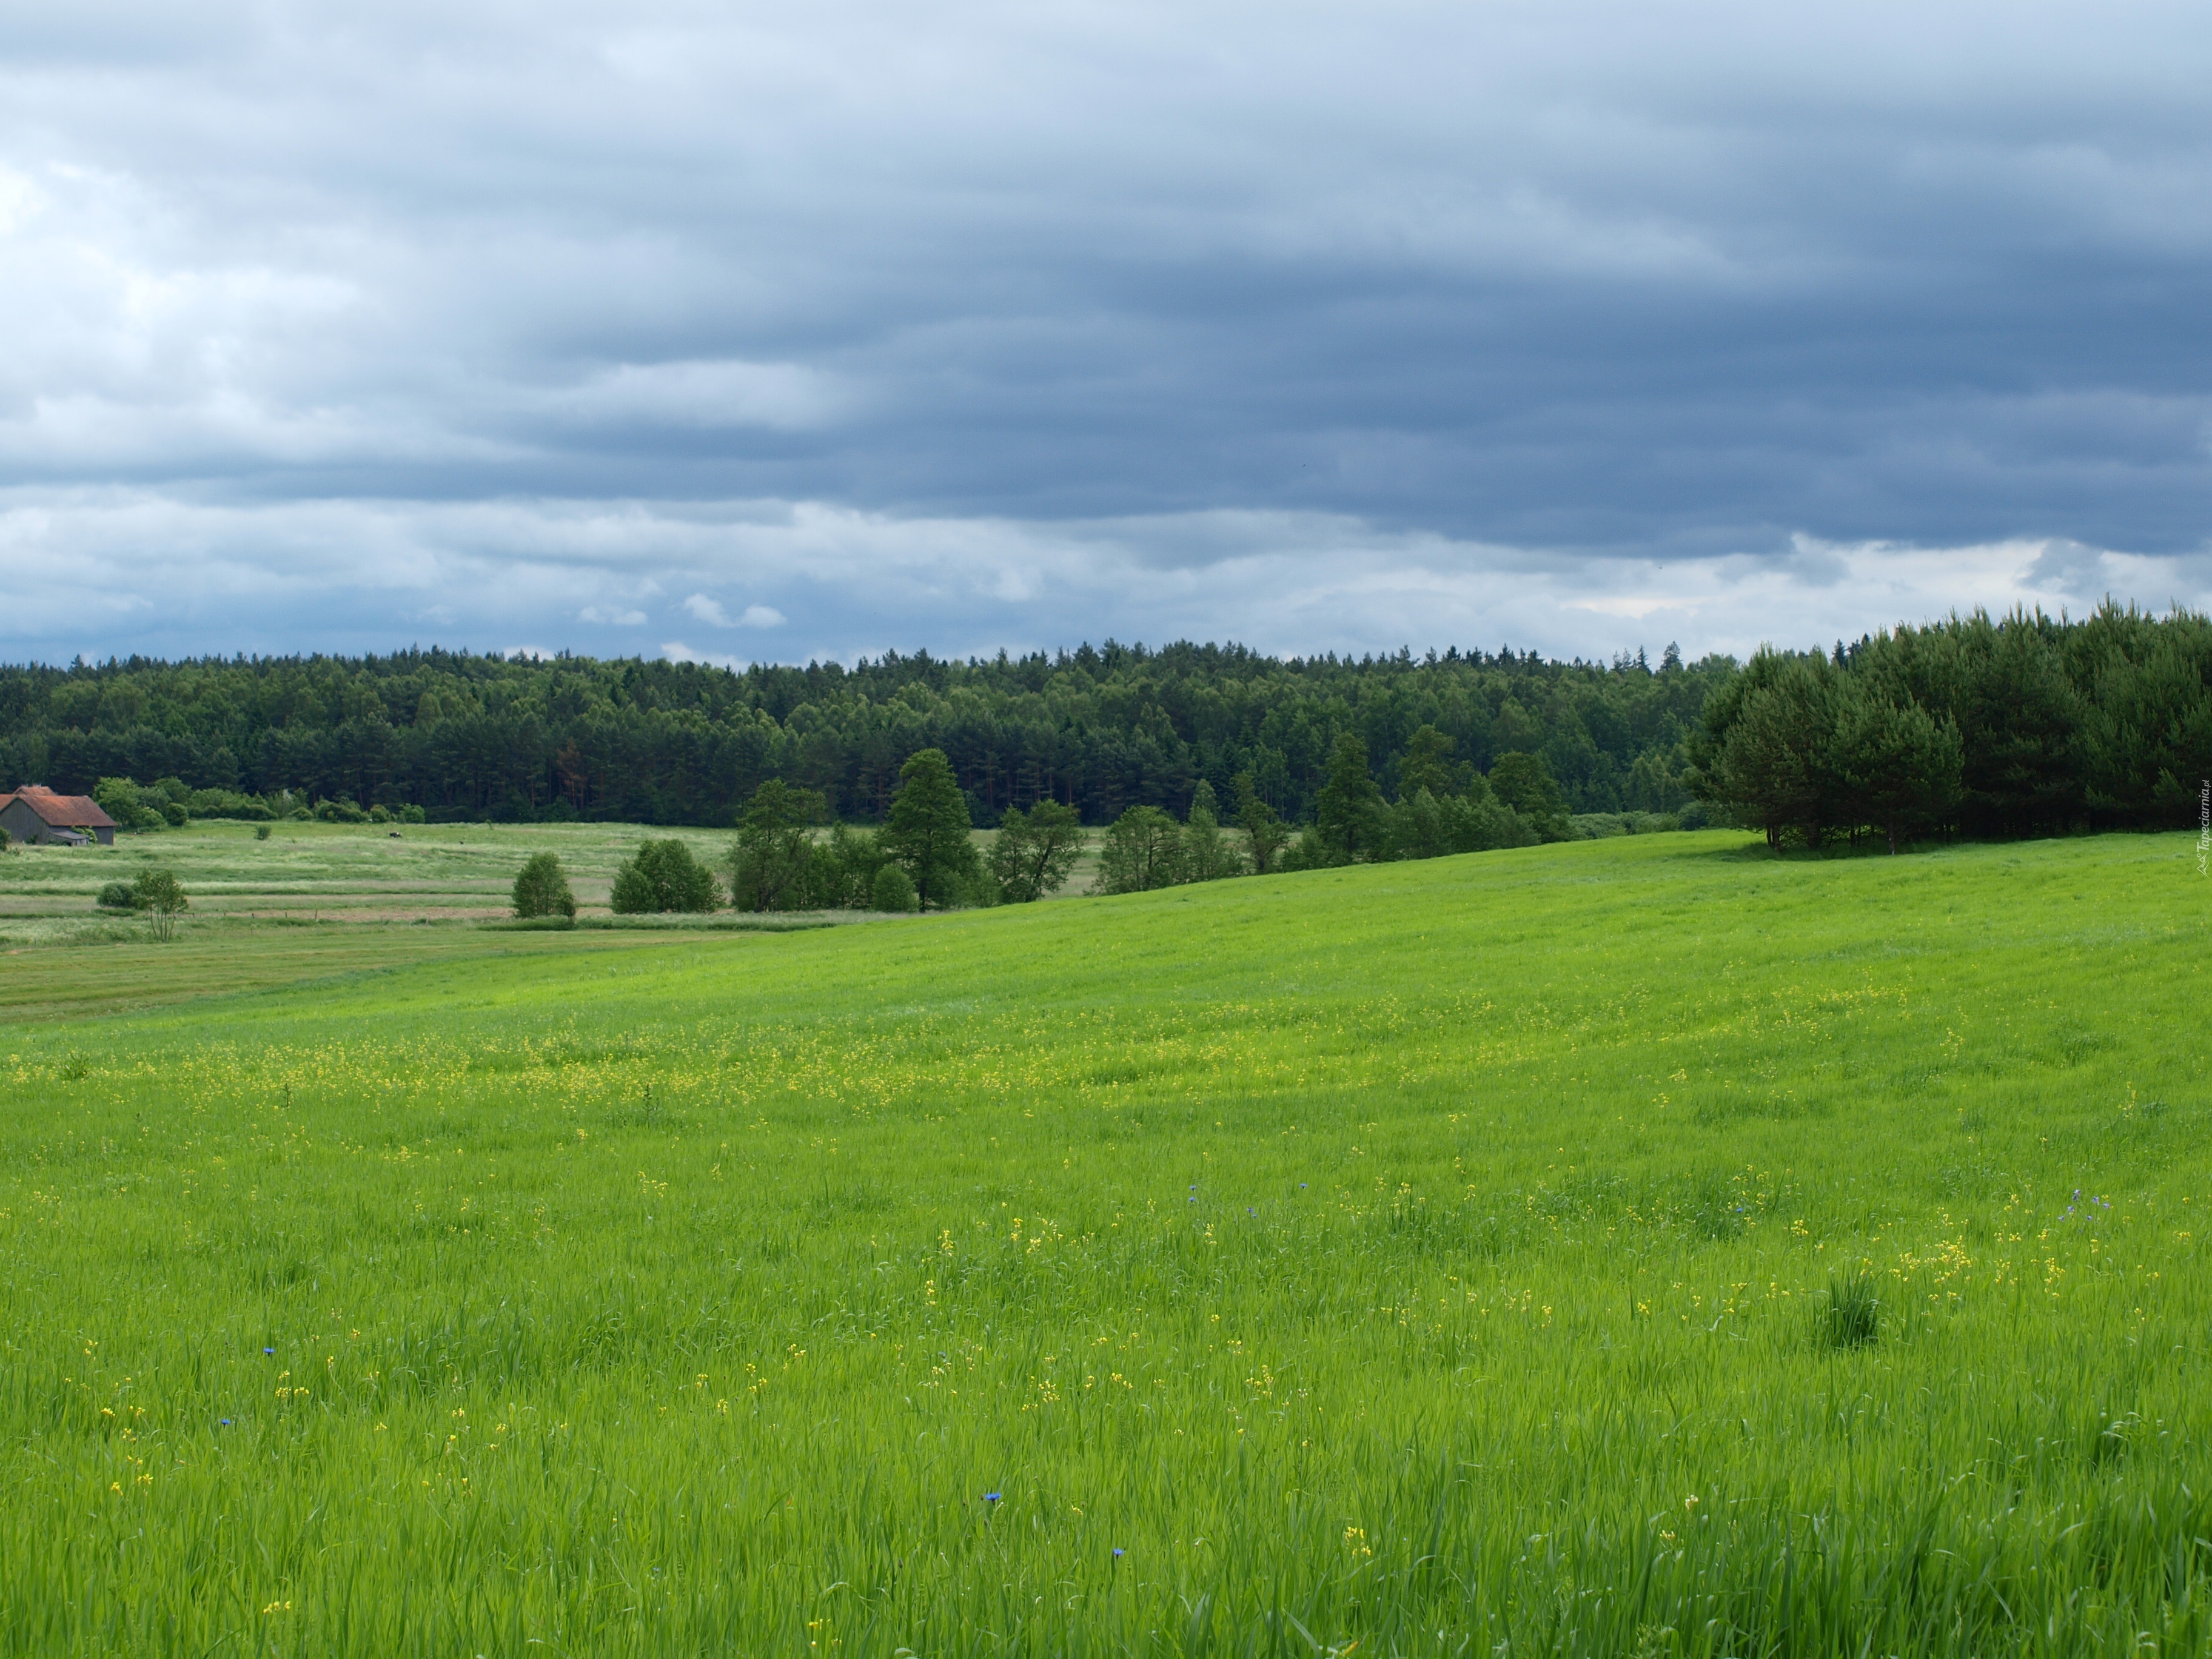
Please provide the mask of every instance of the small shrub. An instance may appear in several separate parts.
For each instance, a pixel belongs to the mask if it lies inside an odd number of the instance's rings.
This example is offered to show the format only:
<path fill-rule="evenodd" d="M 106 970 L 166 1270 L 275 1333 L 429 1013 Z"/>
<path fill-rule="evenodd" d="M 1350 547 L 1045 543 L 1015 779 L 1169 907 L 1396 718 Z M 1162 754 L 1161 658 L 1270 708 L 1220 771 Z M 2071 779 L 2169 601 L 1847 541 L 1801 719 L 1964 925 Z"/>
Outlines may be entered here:
<path fill-rule="evenodd" d="M 902 866 L 887 862 L 877 873 L 873 884 L 873 907 L 879 911 L 902 913 L 912 912 L 916 908 L 917 895 L 914 883 Z"/>
<path fill-rule="evenodd" d="M 408 824 L 423 824 L 426 821 L 425 809 L 419 805 L 410 804 L 401 808 L 398 814 L 399 821 Z"/>
<path fill-rule="evenodd" d="M 100 908 L 107 909 L 129 910 L 137 908 L 131 886 L 129 883 L 118 880 L 107 883 L 100 889 L 96 902 Z"/>
<path fill-rule="evenodd" d="M 1840 1349 L 1869 1346 L 1879 1340 L 1881 1306 L 1873 1276 L 1861 1270 L 1840 1279 L 1832 1278 L 1820 1314 L 1820 1334 L 1828 1346 Z"/>
<path fill-rule="evenodd" d="M 576 915 L 577 904 L 557 856 L 549 852 L 537 854 L 526 861 L 514 881 L 512 897 L 514 915 L 519 920 L 557 916 L 572 919 Z"/>
<path fill-rule="evenodd" d="M 390 810 L 380 803 L 370 807 L 368 815 L 371 822 L 377 824 L 386 824 L 393 821 L 393 816 Z"/>
<path fill-rule="evenodd" d="M 697 862 L 688 844 L 678 838 L 642 842 L 635 855 L 619 867 L 611 895 L 611 908 L 617 914 L 690 913 L 712 912 L 720 904 L 720 891 L 713 874 Z"/>
<path fill-rule="evenodd" d="M 185 807 L 179 803 L 171 801 L 165 804 L 159 809 L 163 817 L 171 827 L 179 828 L 185 827 L 189 821 L 189 815 Z"/>
<path fill-rule="evenodd" d="M 254 832 L 256 840 L 265 841 L 270 838 L 272 831 L 270 824 L 264 823 L 257 825 Z"/>

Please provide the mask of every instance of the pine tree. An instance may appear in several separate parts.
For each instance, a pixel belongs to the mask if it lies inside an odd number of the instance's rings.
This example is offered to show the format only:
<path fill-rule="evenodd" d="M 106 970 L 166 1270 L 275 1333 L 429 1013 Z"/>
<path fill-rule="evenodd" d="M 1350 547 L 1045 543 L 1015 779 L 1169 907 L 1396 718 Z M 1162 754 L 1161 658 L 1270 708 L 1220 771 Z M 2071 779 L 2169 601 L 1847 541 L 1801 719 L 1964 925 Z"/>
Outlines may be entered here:
<path fill-rule="evenodd" d="M 1947 720 L 1939 725 L 1923 708 L 1869 691 L 1852 700 L 1836 738 L 1836 758 L 1859 814 L 1885 831 L 1890 853 L 1896 854 L 1901 835 L 1939 823 L 1955 807 L 1961 792 L 1961 752 L 1957 726 Z"/>
<path fill-rule="evenodd" d="M 1399 765 L 1398 788 L 1400 802 L 1407 802 L 1424 789 L 1438 800 L 1458 793 L 1463 786 L 1464 766 L 1454 764 L 1449 758 L 1454 744 L 1451 737 L 1426 723 L 1412 732 Z"/>

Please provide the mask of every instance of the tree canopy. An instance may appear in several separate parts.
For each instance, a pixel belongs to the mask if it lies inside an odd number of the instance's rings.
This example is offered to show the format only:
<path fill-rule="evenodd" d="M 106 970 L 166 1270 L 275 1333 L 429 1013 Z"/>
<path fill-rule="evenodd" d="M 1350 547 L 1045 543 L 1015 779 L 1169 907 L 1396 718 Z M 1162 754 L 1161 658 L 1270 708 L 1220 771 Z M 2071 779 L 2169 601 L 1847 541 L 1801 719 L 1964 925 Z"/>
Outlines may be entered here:
<path fill-rule="evenodd" d="M 384 656 L 131 660 L 0 668 L 0 788 L 39 782 L 73 793 L 136 780 L 118 822 L 154 827 L 172 815 L 270 817 L 304 811 L 456 818 L 577 818 L 728 827 L 765 781 L 818 793 L 833 822 L 882 823 L 912 756 L 938 750 L 975 826 L 1054 800 L 1097 826 L 1141 804 L 1184 819 L 1203 780 L 1250 835 L 1237 779 L 1283 823 L 1314 823 L 1343 736 L 1364 744 L 1369 776 L 1386 801 L 1458 799 L 1510 756 L 1540 758 L 1565 812 L 1676 812 L 1692 801 L 1692 747 L 1728 724 L 1704 720 L 1709 700 L 1748 670 L 1729 658 L 1555 661 L 1515 651 L 1277 659 L 1231 645 L 1108 645 L 1054 653 L 951 661 L 926 653 L 742 671 L 664 661 L 516 658 L 427 649 Z M 1959 799 L 1937 811 L 1948 834 L 2019 836 L 2065 828 L 2188 823 L 2212 747 L 2212 624 L 2191 612 L 2158 617 L 2108 605 L 2081 621 L 1972 614 L 1811 653 L 1959 732 Z"/>
<path fill-rule="evenodd" d="M 902 781 L 879 839 L 884 850 L 904 868 L 915 885 L 921 908 L 942 908 L 961 901 L 981 874 L 981 860 L 972 841 L 969 809 L 943 752 L 931 748 L 911 756 L 901 770 Z"/>

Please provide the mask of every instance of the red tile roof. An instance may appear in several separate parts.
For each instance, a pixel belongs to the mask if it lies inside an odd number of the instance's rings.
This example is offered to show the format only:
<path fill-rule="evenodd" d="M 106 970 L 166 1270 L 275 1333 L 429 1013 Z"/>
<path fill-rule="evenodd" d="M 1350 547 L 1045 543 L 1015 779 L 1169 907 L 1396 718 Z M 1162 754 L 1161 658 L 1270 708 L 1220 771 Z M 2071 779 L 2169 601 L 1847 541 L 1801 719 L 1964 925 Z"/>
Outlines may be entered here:
<path fill-rule="evenodd" d="M 0 807 L 4 807 L 10 799 L 21 801 L 51 827 L 80 829 L 113 829 L 119 826 L 89 797 L 59 795 L 41 786 L 27 786 L 9 794 L 0 794 Z"/>

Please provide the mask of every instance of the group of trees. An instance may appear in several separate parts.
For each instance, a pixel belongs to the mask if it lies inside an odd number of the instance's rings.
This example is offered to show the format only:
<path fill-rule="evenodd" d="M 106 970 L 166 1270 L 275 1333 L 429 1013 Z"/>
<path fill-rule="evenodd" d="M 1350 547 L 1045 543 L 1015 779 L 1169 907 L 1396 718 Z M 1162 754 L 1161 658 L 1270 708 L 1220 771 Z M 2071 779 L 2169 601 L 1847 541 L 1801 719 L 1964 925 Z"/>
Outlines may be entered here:
<path fill-rule="evenodd" d="M 1094 891 L 1126 893 L 1241 875 L 1528 844 L 1568 834 L 1560 793 L 1540 757 L 1504 757 L 1488 779 L 1450 760 L 1450 740 L 1425 727 L 1412 741 L 1423 766 L 1405 774 L 1413 790 L 1391 803 L 1373 779 L 1361 741 L 1347 733 L 1336 744 L 1317 822 L 1297 831 L 1261 798 L 1249 775 L 1235 780 L 1239 809 L 1225 825 L 1211 785 L 1201 779 L 1184 820 L 1146 804 L 1128 807 L 1103 836 Z M 966 804 L 945 756 L 926 750 L 908 758 L 883 826 L 822 825 L 828 811 L 822 795 L 769 779 L 743 810 L 726 867 L 728 902 L 743 911 L 870 908 L 895 911 L 1033 902 L 1060 890 L 1072 877 L 1085 849 L 1085 834 L 1074 809 L 1053 800 L 1006 811 L 986 852 L 977 848 Z M 611 905 L 617 913 L 710 911 L 723 901 L 724 890 L 681 840 L 647 840 L 617 872 Z M 556 859 L 539 854 L 517 878 L 514 902 L 519 916 L 574 916 L 575 905 Z"/>
<path fill-rule="evenodd" d="M 166 942 L 173 937 L 178 917 L 189 907 L 189 899 L 173 872 L 159 868 L 141 872 L 131 882 L 112 881 L 103 885 L 96 896 L 96 905 L 104 909 L 143 913 L 150 918 L 157 939 Z"/>
<path fill-rule="evenodd" d="M 1708 692 L 1734 669 L 1726 658 L 1561 663 L 1515 652 L 1278 659 L 1231 646 L 1123 647 L 960 662 L 917 655 L 744 671 L 658 661 L 505 658 L 433 650 L 375 657 L 149 660 L 0 668 L 0 787 L 28 781 L 88 793 L 101 778 L 175 780 L 193 817 L 281 815 L 326 800 L 358 811 L 420 809 L 434 819 L 587 819 L 724 827 L 767 780 L 817 794 L 836 822 L 884 823 L 909 757 L 931 748 L 945 755 L 974 827 L 996 828 L 1008 811 L 1057 801 L 1097 827 L 1142 804 L 1184 818 L 1202 780 L 1226 803 L 1240 773 L 1285 821 L 1311 820 L 1339 736 L 1359 737 L 1387 793 L 1401 794 L 1410 734 L 1425 726 L 1448 736 L 1462 762 L 1486 772 L 1504 754 L 1542 755 L 1572 811 L 1674 811 L 1687 802 L 1681 749 Z"/>
<path fill-rule="evenodd" d="M 726 827 L 772 782 L 806 802 L 814 821 L 885 828 L 915 755 L 940 754 L 969 827 L 1013 829 L 1006 868 L 953 869 L 944 881 L 1024 883 L 1015 853 L 1050 805 L 1094 827 L 1152 808 L 1126 835 L 1144 872 L 1164 867 L 1159 821 L 1210 812 L 1249 867 L 1262 867 L 1244 823 L 1248 798 L 1297 830 L 1282 856 L 1398 856 L 1403 849 L 1486 844 L 1511 828 L 1480 817 L 1485 797 L 1540 836 L 1568 815 L 1729 811 L 1795 840 L 1863 832 L 1983 836 L 2180 823 L 2208 767 L 2212 667 L 2206 619 L 2106 606 L 2081 622 L 1975 615 L 1802 655 L 1764 652 L 1746 668 L 1728 657 L 1560 662 L 1512 652 L 1279 659 L 1231 646 L 1119 647 L 957 662 L 916 655 L 732 672 L 702 665 L 411 651 L 383 657 L 148 660 L 0 668 L 0 788 L 28 782 L 125 799 L 130 824 L 184 816 L 589 819 Z M 887 860 L 849 835 L 831 864 L 871 884 Z M 1371 798 L 1339 763 L 1346 738 L 1364 747 Z M 1539 763 L 1552 787 L 1524 800 Z"/>
<path fill-rule="evenodd" d="M 2169 828 L 2190 822 L 2212 767 L 2212 622 L 2185 612 L 2160 619 L 2108 605 L 2077 624 L 2017 612 L 2000 621 L 1983 614 L 1867 636 L 1854 645 L 1801 654 L 1764 650 L 1715 690 L 1688 744 L 1688 784 L 1702 798 L 1765 830 L 1771 845 L 1820 846 L 1832 837 L 1876 834 L 1891 848 L 1925 836 L 2009 837 L 2097 827 Z"/>
<path fill-rule="evenodd" d="M 1334 744 L 1313 822 L 1300 830 L 1287 823 L 1259 793 L 1249 774 L 1236 778 L 1237 811 L 1225 824 L 1212 786 L 1201 781 L 1184 823 L 1150 805 L 1131 807 L 1108 830 L 1101 849 L 1098 887 L 1107 892 L 1138 891 L 1247 873 L 1264 874 L 1358 862 L 1427 858 L 1564 839 L 1571 834 L 1562 793 L 1540 756 L 1502 756 L 1488 778 L 1451 759 L 1451 739 L 1431 726 L 1411 734 L 1396 801 L 1389 799 L 1371 773 L 1364 744 L 1354 733 L 1342 733 Z"/>

